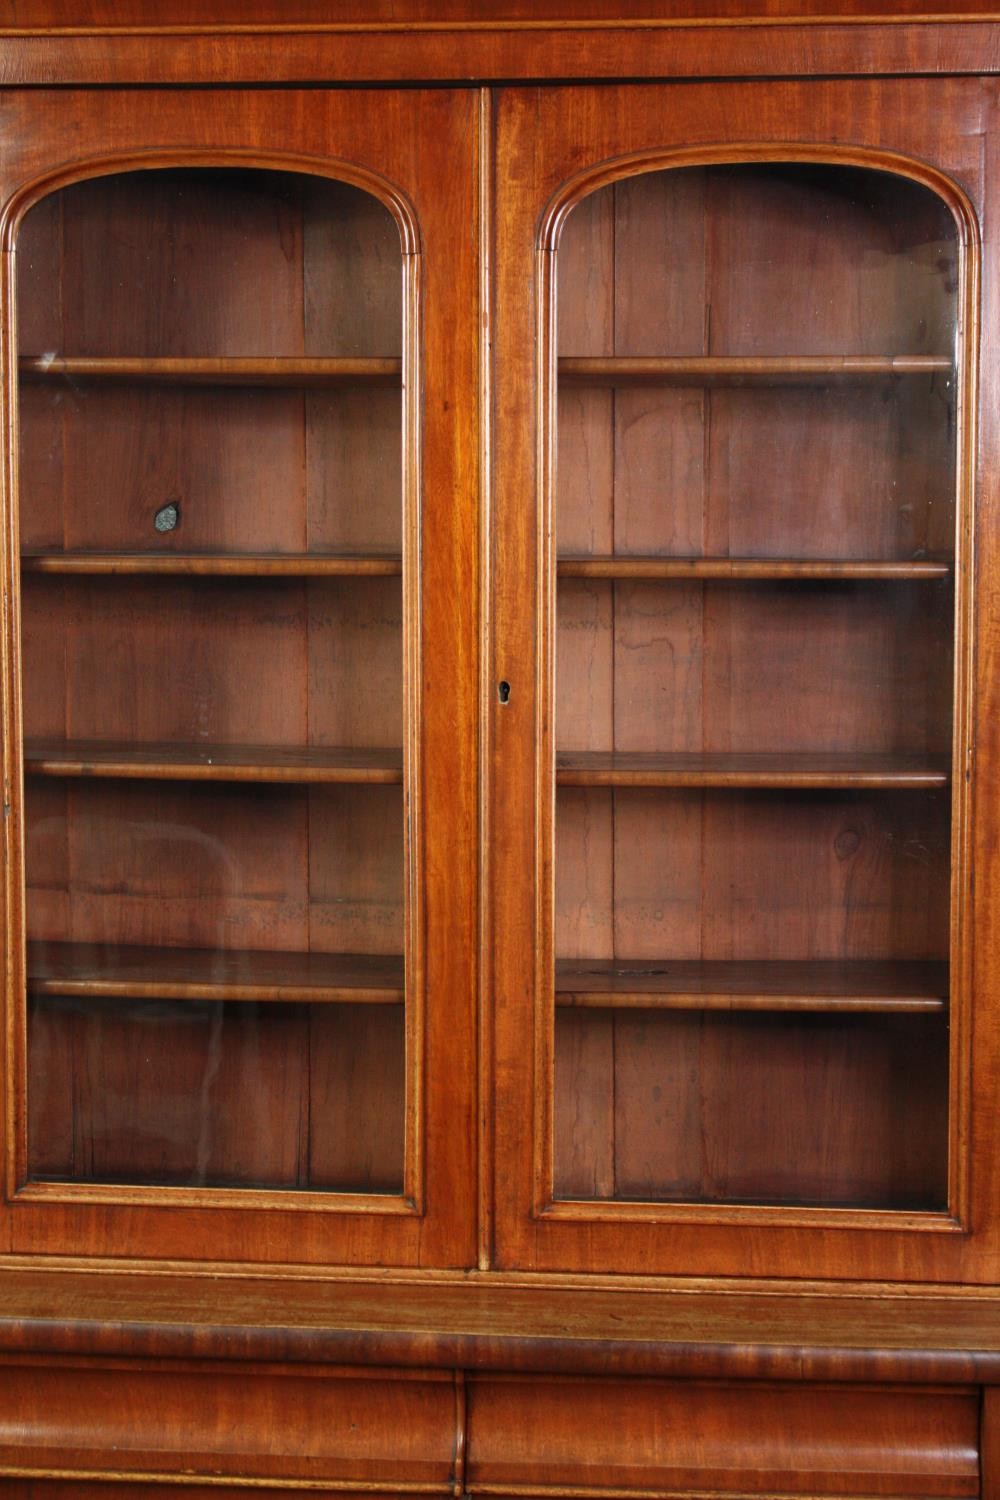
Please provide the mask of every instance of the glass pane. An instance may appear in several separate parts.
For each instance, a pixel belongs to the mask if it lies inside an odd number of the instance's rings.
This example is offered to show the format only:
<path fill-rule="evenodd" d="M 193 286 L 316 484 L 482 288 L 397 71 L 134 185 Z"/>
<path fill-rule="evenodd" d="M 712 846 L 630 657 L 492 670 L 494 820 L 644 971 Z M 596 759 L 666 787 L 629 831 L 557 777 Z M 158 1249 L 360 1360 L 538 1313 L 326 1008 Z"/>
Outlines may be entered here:
<path fill-rule="evenodd" d="M 953 731 L 958 235 L 948 208 L 927 188 L 889 174 L 836 166 L 768 163 L 646 173 L 595 192 L 570 213 L 557 256 L 558 328 L 554 1186 L 556 1197 L 928 1209 L 947 1207 L 949 1034 L 950 770 Z"/>
<path fill-rule="evenodd" d="M 46 198 L 27 214 L 18 242 L 28 1001 L 28 1177 L 35 1180 L 401 1193 L 405 1161 L 404 838 L 401 362 L 402 264 L 398 231 L 386 208 L 346 184 L 274 172 L 201 169 L 139 172 L 83 182 Z"/>

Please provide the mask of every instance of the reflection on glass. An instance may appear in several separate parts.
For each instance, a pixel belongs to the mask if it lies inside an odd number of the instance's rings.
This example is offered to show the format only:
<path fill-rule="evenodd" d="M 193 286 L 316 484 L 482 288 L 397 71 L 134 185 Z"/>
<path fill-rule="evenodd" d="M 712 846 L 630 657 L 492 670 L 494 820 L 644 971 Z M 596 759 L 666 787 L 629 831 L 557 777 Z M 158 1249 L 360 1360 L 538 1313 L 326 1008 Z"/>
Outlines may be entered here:
<path fill-rule="evenodd" d="M 77 1183 L 401 1193 L 405 1153 L 404 842 L 400 240 L 390 214 L 369 195 L 340 183 L 268 171 L 146 171 L 85 181 L 46 198 L 27 214 L 17 242 L 28 970 L 27 1074 L 29 1179 Z"/>
<path fill-rule="evenodd" d="M 554 1186 L 556 1197 L 941 1210 L 947 1201 L 949 932 L 956 457 L 957 228 L 948 209 L 928 188 L 886 173 L 836 166 L 777 163 L 659 171 L 622 180 L 587 197 L 569 214 L 557 256 L 558 326 Z"/>

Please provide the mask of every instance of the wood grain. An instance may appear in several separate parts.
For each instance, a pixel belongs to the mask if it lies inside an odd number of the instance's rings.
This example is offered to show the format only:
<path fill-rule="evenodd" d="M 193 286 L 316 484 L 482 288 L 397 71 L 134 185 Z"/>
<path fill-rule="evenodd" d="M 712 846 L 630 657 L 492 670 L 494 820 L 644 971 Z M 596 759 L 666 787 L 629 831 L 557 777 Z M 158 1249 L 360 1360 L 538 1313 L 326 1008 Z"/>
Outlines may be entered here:
<path fill-rule="evenodd" d="M 520 22 L 465 13 L 449 24 L 424 11 L 422 22 L 360 18 L 343 25 L 307 9 L 310 24 L 278 28 L 279 48 L 267 27 L 247 26 L 248 13 L 221 12 L 225 20 L 206 30 L 204 12 L 176 11 L 187 22 L 179 30 L 164 26 L 163 14 L 140 9 L 125 11 L 137 32 L 107 36 L 98 29 L 63 27 L 64 11 L 42 10 L 55 23 L 38 29 L 36 12 L 5 36 L 6 81 L 11 85 L 46 86 L 56 79 L 85 86 L 122 85 L 326 84 L 334 75 L 345 84 L 442 82 L 466 85 L 470 78 L 500 82 L 587 77 L 607 81 L 760 77 L 762 48 L 766 49 L 771 77 L 850 75 L 858 70 L 859 40 L 866 56 L 877 54 L 889 75 L 974 75 L 990 68 L 989 25 L 993 13 L 985 0 L 959 0 L 960 8 L 941 11 L 941 0 L 902 0 L 896 5 L 787 0 L 771 13 L 769 0 L 744 15 L 732 2 L 726 9 L 706 14 L 682 9 L 650 18 L 648 4 L 632 19 L 611 21 L 592 9 L 584 21 L 571 10 L 557 10 L 551 20 L 520 14 Z M 23 1 L 13 15 L 24 21 Z"/>
<path fill-rule="evenodd" d="M 905 184 L 898 203 L 889 187 L 843 170 L 776 165 L 649 174 L 602 188 L 575 230 L 571 215 L 557 263 L 559 320 L 558 415 L 571 423 L 559 440 L 557 510 L 556 787 L 896 790 L 947 785 L 948 757 L 912 755 L 919 742 L 943 751 L 950 733 L 949 599 L 836 587 L 837 580 L 904 581 L 908 564 L 871 560 L 907 541 L 919 553 L 947 535 L 927 520 L 923 544 L 892 523 L 932 494 L 932 481 L 907 459 L 904 420 L 922 429 L 921 454 L 951 455 L 951 425 L 927 397 L 868 401 L 884 425 L 876 433 L 850 381 L 910 375 L 950 374 L 953 361 L 921 350 L 948 346 L 953 309 L 946 276 L 950 230 L 939 202 Z M 892 996 L 810 994 L 809 970 L 776 921 L 758 917 L 798 978 L 790 987 L 732 959 L 734 897 L 748 824 L 677 803 L 663 821 L 612 796 L 609 819 L 588 815 L 557 840 L 557 940 L 556 1007 L 567 972 L 579 1014 L 556 1017 L 552 1146 L 557 1197 L 760 1201 L 942 1206 L 942 1146 L 908 1125 L 910 1151 L 897 1149 L 880 1095 L 895 1098 L 891 1040 L 880 1032 L 778 1023 L 777 1016 L 892 1013 Z M 810 1117 L 810 1098 L 847 1098 L 861 1135 L 811 1118 L 793 1151 L 786 1113 L 750 1103 L 773 1096 Z M 923 1086 L 944 1137 L 944 1074 L 929 1057 Z M 793 846 L 795 811 L 770 800 L 775 849 Z M 623 550 L 563 561 L 567 547 L 608 537 Z M 573 389 L 603 382 L 613 388 L 612 404 L 581 406 Z M 773 1017 L 773 1027 L 729 1024 L 714 1015 L 729 1010 Z M 659 972 L 630 984 L 630 956 L 641 949 Z M 941 995 L 901 1001 L 900 1015 L 941 1010 Z M 866 494 L 858 513 L 827 495 L 833 471 L 837 490 Z M 604 983 L 588 989 L 580 960 L 597 952 Z M 880 1138 L 884 1172 L 871 1172 L 861 1138 Z M 728 560 L 746 527 L 760 556 Z M 949 576 L 948 556 L 923 572 L 919 557 L 910 579 Z M 789 930 L 807 937 L 784 892 L 777 900 Z M 914 507 L 899 500 L 899 462 L 912 477 Z M 814 556 L 796 560 L 788 544 L 811 532 Z M 838 971 L 826 948 L 816 955 L 818 978 Z M 829 1078 L 818 1063 L 820 1036 L 829 1044 Z M 877 352 L 893 345 L 916 351 L 894 360 Z M 714 590 L 714 581 L 754 583 L 745 590 Z M 927 467 L 947 494 L 941 466 Z"/>
<path fill-rule="evenodd" d="M 828 1274 L 934 1274 L 968 1261 L 956 1238 L 904 1229 L 909 1208 L 945 1210 L 944 1151 L 961 1153 L 962 1113 L 947 1121 L 943 1017 L 631 1009 L 609 1016 L 596 1007 L 557 1007 L 554 1052 L 547 945 L 568 965 L 945 960 L 954 912 L 947 784 L 953 723 L 951 652 L 967 600 L 961 556 L 954 572 L 958 611 L 946 575 L 864 575 L 864 564 L 924 562 L 950 569 L 957 525 L 956 458 L 967 506 L 969 366 L 951 356 L 952 333 L 975 293 L 972 220 L 945 182 L 957 172 L 979 203 L 985 179 L 959 134 L 920 122 L 913 85 L 815 83 L 782 91 L 699 88 L 673 99 L 667 128 L 657 91 L 549 90 L 502 94 L 497 125 L 504 170 L 499 230 L 498 404 L 507 419 L 497 461 L 497 676 L 514 660 L 543 683 L 540 713 L 496 711 L 499 837 L 492 868 L 498 949 L 498 1239 L 501 1264 L 544 1270 L 682 1272 L 801 1266 L 804 1253 Z M 551 774 L 591 757 L 647 757 L 836 756 L 926 756 L 939 788 L 653 790 L 552 785 Z M 549 1205 L 552 1128 L 563 1161 L 592 1194 L 650 1194 L 669 1185 L 673 1151 L 694 1193 L 734 1190 L 732 1207 L 616 1212 L 615 1203 Z M 915 1047 L 936 1125 L 916 1116 L 894 1139 L 891 1064 Z M 681 387 L 613 384 L 624 358 L 637 374 L 733 374 L 747 383 Z M 801 151 L 794 142 L 815 137 L 817 104 L 831 138 L 852 119 L 873 153 Z M 806 1206 L 825 1201 L 895 1205 L 898 1215 L 840 1217 L 836 1236 Z M 847 1098 L 883 1143 L 883 1166 L 871 1170 L 862 1136 L 837 1123 Z M 535 297 L 528 308 L 517 275 L 545 213 Z M 592 360 L 608 386 L 567 386 L 556 359 Z M 658 202 L 636 180 L 693 161 L 684 205 L 672 170 Z M 855 563 L 856 579 L 782 574 L 783 564 Z M 734 589 L 727 562 L 773 564 L 775 577 Z M 810 1048 L 826 1026 L 831 1073 L 809 1090 Z M 937 167 L 894 176 L 893 150 Z M 550 462 L 548 416 L 572 422 Z M 799 1181 L 774 1177 L 802 1138 Z M 701 1164 L 681 1161 L 702 1128 L 711 1143 Z M 716 1108 L 699 1118 L 696 1079 L 701 1068 Z M 967 988 L 954 988 L 956 1068 Z M 769 1107 L 741 1114 L 750 1075 Z M 746 1192 L 786 1202 L 789 1212 L 746 1207 Z M 897 354 L 930 364 L 910 375 L 883 363 Z M 966 762 L 960 755 L 952 793 L 963 817 Z M 536 1102 L 555 1065 L 566 1092 Z M 853 380 L 830 373 L 841 358 L 860 361 Z M 615 1162 L 608 1162 L 609 1109 L 617 1118 Z M 532 817 L 516 826 L 512 813 L 535 793 Z M 684 566 L 704 560 L 709 579 L 684 578 Z M 531 1052 L 534 1098 L 520 1070 Z M 956 107 L 978 116 L 974 89 Z M 594 288 L 618 285 L 610 308 Z M 674 268 L 688 293 L 673 300 Z M 867 171 L 871 194 L 850 188 Z"/>
<path fill-rule="evenodd" d="M 993 1288 L 881 1287 L 878 1293 L 803 1280 L 712 1284 L 699 1277 L 677 1284 L 640 1277 L 614 1282 L 560 1285 L 502 1272 L 440 1273 L 395 1280 L 344 1271 L 248 1276 L 215 1263 L 209 1274 L 145 1265 L 57 1266 L 23 1255 L 8 1258 L 0 1288 L 0 1345 L 6 1354 L 149 1359 L 181 1359 L 427 1367 L 470 1370 L 717 1379 L 854 1382 L 924 1386 L 994 1384 L 1000 1364 L 1000 1307 Z"/>
<path fill-rule="evenodd" d="M 626 1009 L 615 1012 L 612 1063 L 614 1182 L 610 1198 L 627 1201 L 938 1211 L 946 1209 L 948 1062 L 946 1020 L 941 1014 L 893 1014 L 827 1010 L 732 1009 Z M 556 1199 L 584 1199 L 591 1174 L 573 1180 L 565 1169 L 556 1137 L 554 1191 Z M 594 1012 L 582 1009 L 566 1012 L 569 1025 L 589 1030 Z M 556 1087 L 571 1091 L 577 1086 L 556 1055 Z M 732 1108 L 736 1091 L 752 1107 Z"/>
<path fill-rule="evenodd" d="M 556 1006 L 608 1009 L 717 1009 L 824 1012 L 843 1011 L 900 1013 L 941 1011 L 947 1006 L 948 980 L 947 964 L 867 961 L 761 962 L 665 960 L 659 963 L 615 959 L 585 962 L 560 960 L 556 967 Z"/>
<path fill-rule="evenodd" d="M 625 787 L 849 788 L 853 787 L 894 788 L 933 788 L 948 785 L 948 766 L 931 758 L 844 752 L 837 754 L 784 752 L 722 754 L 574 751 L 557 754 L 556 777 L 558 785 Z"/>
<path fill-rule="evenodd" d="M 794 355 L 645 356 L 583 357 L 566 355 L 559 358 L 559 380 L 568 384 L 604 384 L 616 387 L 647 384 L 702 385 L 754 383 L 781 384 L 815 381 L 875 379 L 953 371 L 953 361 L 948 355 Z"/>
<path fill-rule="evenodd" d="M 154 576 L 162 574 L 175 575 L 261 577 L 388 577 L 401 575 L 403 562 L 399 556 L 331 554 L 220 554 L 196 553 L 21 551 L 21 572 L 77 576 L 130 575 Z"/>
<path fill-rule="evenodd" d="M 691 579 L 733 580 L 772 579 L 859 579 L 894 580 L 935 579 L 948 577 L 952 569 L 948 562 L 914 558 L 910 560 L 757 558 L 691 558 L 648 556 L 560 556 L 557 565 L 558 577 L 565 578 L 686 580 Z"/>
<path fill-rule="evenodd" d="M 276 1379 L 261 1371 L 130 1370 L 125 1395 L 120 1394 L 117 1372 L 99 1368 L 68 1370 L 8 1366 L 0 1373 L 6 1414 L 4 1441 L 8 1469 L 42 1477 L 54 1470 L 78 1479 L 119 1475 L 131 1491 L 133 1479 L 180 1487 L 191 1477 L 253 1488 L 257 1484 L 300 1487 L 383 1487 L 393 1491 L 451 1494 L 454 1400 L 452 1379 L 437 1372 L 414 1372 L 374 1381 L 365 1372 L 334 1369 L 289 1371 Z M 76 1390 L 77 1438 L 70 1445 L 55 1419 L 70 1384 Z M 383 1432 L 394 1429 L 391 1447 L 385 1445 Z M 51 1415 L 38 1424 L 34 1418 L 45 1409 Z"/>
<path fill-rule="evenodd" d="M 29 943 L 27 965 L 29 994 L 36 995 L 127 997 L 138 999 L 169 999 L 390 1004 L 401 1003 L 404 997 L 402 957 L 256 950 L 229 950 L 74 943 Z"/>
<path fill-rule="evenodd" d="M 119 779 L 315 784 L 391 784 L 403 781 L 401 751 L 255 745 L 223 745 L 86 741 L 50 742 L 27 740 L 24 751 L 26 770 L 28 775 L 62 777 L 108 777 Z"/>
<path fill-rule="evenodd" d="M 157 384 L 255 385 L 304 387 L 334 385 L 398 384 L 402 372 L 398 358 L 262 358 L 55 356 L 22 356 L 18 361 L 22 378 L 37 380 L 150 382 Z"/>
<path fill-rule="evenodd" d="M 977 1495 L 977 1416 L 975 1400 L 968 1395 L 831 1389 L 822 1392 L 793 1387 L 665 1385 L 526 1381 L 485 1376 L 474 1379 L 470 1392 L 470 1489 L 488 1494 L 528 1480 L 568 1488 L 596 1486 L 634 1491 L 733 1492 L 760 1494 Z"/>
<path fill-rule="evenodd" d="M 453 577 L 474 578 L 479 548 L 476 509 L 453 501 L 477 486 L 476 320 L 457 335 L 448 307 L 479 288 L 476 245 L 452 252 L 453 225 L 475 219 L 477 100 L 459 94 L 354 101 L 262 95 L 247 114 L 219 95 L 204 113 L 167 100 L 137 116 L 94 99 L 87 124 L 73 107 L 75 151 L 84 163 L 117 141 L 124 158 L 168 169 L 107 175 L 67 187 L 58 209 L 27 216 L 18 248 L 24 356 L 99 362 L 21 381 L 23 548 L 60 556 L 23 569 L 29 739 L 158 747 L 177 765 L 263 745 L 274 768 L 332 771 L 331 786 L 29 776 L 31 928 L 41 941 L 295 954 L 299 978 L 318 953 L 362 955 L 371 974 L 320 964 L 319 994 L 384 972 L 395 990 L 405 952 L 407 1005 L 272 1003 L 273 1067 L 253 1058 L 252 1000 L 221 1001 L 237 1057 L 262 1068 L 258 1121 L 234 1063 L 210 1078 L 197 1000 L 167 996 L 38 996 L 36 1006 L 93 1009 L 79 1024 L 43 1017 L 61 1062 L 36 1098 L 59 1156 L 66 1097 L 86 1105 L 78 1133 L 93 1140 L 97 1175 L 156 1164 L 141 1120 L 177 1128 L 159 1180 L 195 1181 L 193 1127 L 172 1102 L 203 1080 L 220 1127 L 204 1180 L 318 1185 L 331 1211 L 259 1213 L 267 1188 L 215 1201 L 190 1189 L 165 1239 L 155 1194 L 88 1185 L 86 1150 L 72 1164 L 76 1187 L 40 1183 L 37 1225 L 67 1247 L 137 1244 L 198 1255 L 207 1235 L 237 1256 L 452 1264 L 473 1254 L 472 1208 L 456 1192 L 472 1151 L 474 1078 L 435 1093 L 423 1081 L 454 1070 L 428 1061 L 463 1054 L 471 1035 L 474 956 L 454 904 L 475 908 L 475 850 L 451 845 L 452 819 L 475 801 L 475 597 L 455 599 Z M 143 1065 L 143 1016 L 164 1006 L 161 1104 L 119 1101 L 104 1133 L 87 1079 L 129 1082 L 113 1053 Z M 44 178 L 59 154 L 63 126 L 55 118 L 8 175 Z M 154 512 L 179 500 L 178 527 L 154 538 Z M 427 1016 L 421 1000 L 425 975 L 448 1000 Z M 357 789 L 368 745 L 381 783 Z M 446 425 L 421 419 L 445 399 L 453 412 Z M 429 745 L 448 774 L 422 769 Z M 425 1182 L 434 1186 L 433 1211 L 419 1214 Z M 427 713 L 417 712 L 427 683 L 436 685 Z M 141 850 L 130 848 L 127 830 L 145 829 Z M 95 1040 L 102 1028 L 112 1040 L 107 1060 Z M 445 933 L 427 957 L 424 932 Z"/>

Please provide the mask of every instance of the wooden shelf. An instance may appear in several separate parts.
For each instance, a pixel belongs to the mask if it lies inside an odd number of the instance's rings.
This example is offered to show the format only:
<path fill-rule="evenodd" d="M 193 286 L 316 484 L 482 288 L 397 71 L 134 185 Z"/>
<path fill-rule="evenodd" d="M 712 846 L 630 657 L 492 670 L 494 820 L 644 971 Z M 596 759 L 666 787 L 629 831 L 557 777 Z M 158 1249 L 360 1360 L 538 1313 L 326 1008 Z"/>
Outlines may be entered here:
<path fill-rule="evenodd" d="M 815 559 L 629 556 L 572 556 L 557 559 L 558 577 L 576 578 L 640 580 L 757 580 L 780 579 L 833 580 L 931 580 L 949 577 L 952 572 L 952 564 L 942 560 Z"/>
<path fill-rule="evenodd" d="M 556 1004 L 564 1007 L 833 1012 L 940 1012 L 948 1006 L 948 963 L 941 962 L 893 961 L 685 961 L 563 960 L 556 964 Z"/>
<path fill-rule="evenodd" d="M 395 956 L 165 948 L 79 943 L 29 942 L 27 956 L 28 994 L 72 997 L 279 1002 L 395 1004 L 404 1000 L 403 958 Z"/>
<path fill-rule="evenodd" d="M 202 745 L 159 743 L 144 744 L 95 741 L 51 741 L 29 740 L 25 742 L 25 770 L 28 775 L 60 777 L 98 777 L 190 781 L 233 781 L 263 783 L 300 783 L 397 784 L 402 782 L 402 756 L 400 750 L 373 748 L 293 747 L 258 745 Z"/>
<path fill-rule="evenodd" d="M 954 363 L 949 355 L 871 356 L 785 356 L 561 357 L 557 364 L 560 385 L 630 386 L 639 385 L 705 386 L 717 385 L 826 383 L 832 380 L 865 380 L 952 372 Z"/>
<path fill-rule="evenodd" d="M 946 759 L 927 755 L 843 753 L 717 753 L 561 752 L 556 755 L 556 780 L 560 786 L 817 789 L 826 788 L 930 788 L 947 786 L 950 777 Z"/>
<path fill-rule="evenodd" d="M 21 557 L 22 572 L 73 575 L 166 575 L 290 577 L 381 577 L 402 575 L 402 561 L 400 555 L 356 554 L 195 554 L 179 553 L 27 551 Z"/>
<path fill-rule="evenodd" d="M 400 385 L 402 364 L 400 358 L 240 358 L 198 358 L 66 357 L 28 356 L 19 358 L 19 374 L 27 381 L 115 381 L 190 385 L 298 387 L 349 385 Z"/>

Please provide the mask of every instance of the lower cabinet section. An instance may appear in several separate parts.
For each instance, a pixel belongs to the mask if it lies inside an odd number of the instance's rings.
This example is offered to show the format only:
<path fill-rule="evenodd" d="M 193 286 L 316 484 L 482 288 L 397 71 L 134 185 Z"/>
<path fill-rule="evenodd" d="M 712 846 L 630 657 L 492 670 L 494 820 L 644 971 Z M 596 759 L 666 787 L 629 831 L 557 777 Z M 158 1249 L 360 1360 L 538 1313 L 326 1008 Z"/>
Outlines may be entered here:
<path fill-rule="evenodd" d="M 974 1389 L 610 1379 L 312 1367 L 66 1362 L 56 1365 L 36 1359 L 0 1364 L 0 1500 L 101 1500 L 178 1495 L 190 1500 L 227 1493 L 265 1500 L 300 1489 L 313 1496 L 348 1495 L 621 1496 L 921 1497 L 925 1500 L 980 1496 L 980 1393 Z"/>
<path fill-rule="evenodd" d="M 467 1487 L 471 1492 L 500 1495 L 525 1492 L 535 1486 L 565 1494 L 699 1493 L 827 1496 L 978 1496 L 978 1401 L 974 1394 L 941 1389 L 925 1390 L 793 1385 L 488 1377 L 471 1381 L 469 1396 Z"/>
<path fill-rule="evenodd" d="M 305 1367 L 293 1369 L 175 1366 L 143 1368 L 122 1362 L 111 1367 L 16 1365 L 0 1366 L 0 1475 L 127 1480 L 130 1500 L 142 1483 L 248 1482 L 259 1500 L 265 1484 L 321 1491 L 325 1482 L 341 1493 L 352 1488 L 375 1493 L 453 1493 L 456 1440 L 462 1410 L 452 1372 L 403 1372 Z M 36 1485 L 13 1482 L 1 1500 L 50 1494 Z"/>
<path fill-rule="evenodd" d="M 264 1486 L 245 1483 L 180 1481 L 165 1488 L 162 1482 L 52 1480 L 25 1478 L 0 1482 L 0 1500 L 170 1500 L 171 1495 L 180 1500 L 288 1500 L 297 1493 L 316 1500 L 372 1500 L 373 1495 L 386 1500 L 400 1491 L 389 1492 L 308 1486 L 295 1482 Z"/>

